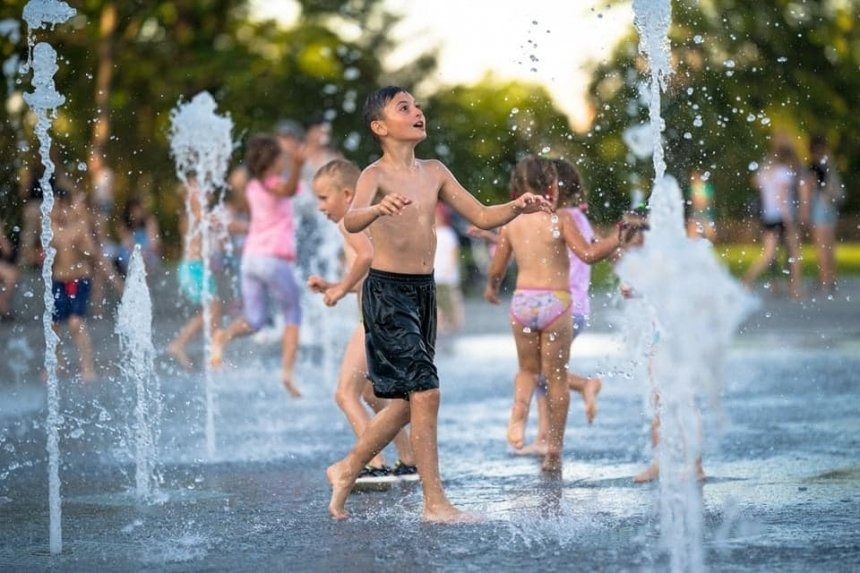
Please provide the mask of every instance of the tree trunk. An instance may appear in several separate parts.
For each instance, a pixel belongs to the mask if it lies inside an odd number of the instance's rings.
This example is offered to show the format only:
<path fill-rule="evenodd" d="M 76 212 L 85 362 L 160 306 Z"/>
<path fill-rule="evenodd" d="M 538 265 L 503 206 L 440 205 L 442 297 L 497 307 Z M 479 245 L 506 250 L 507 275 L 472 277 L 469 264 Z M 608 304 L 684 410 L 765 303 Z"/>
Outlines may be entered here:
<path fill-rule="evenodd" d="M 114 39 L 117 22 L 117 10 L 115 2 L 106 2 L 102 9 L 100 19 L 97 73 L 96 71 L 94 100 L 96 105 L 96 117 L 94 123 L 91 145 L 92 154 L 104 158 L 108 141 L 110 137 L 110 101 L 112 77 L 112 72 L 114 65 Z"/>

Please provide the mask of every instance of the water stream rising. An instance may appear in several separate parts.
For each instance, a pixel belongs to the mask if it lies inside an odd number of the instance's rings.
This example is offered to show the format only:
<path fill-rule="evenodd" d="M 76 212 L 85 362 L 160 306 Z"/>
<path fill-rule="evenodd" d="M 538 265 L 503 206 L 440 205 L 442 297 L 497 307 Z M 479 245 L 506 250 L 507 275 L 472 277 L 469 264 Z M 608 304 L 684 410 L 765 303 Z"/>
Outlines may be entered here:
<path fill-rule="evenodd" d="M 720 263 L 708 241 L 686 238 L 682 193 L 675 179 L 666 174 L 662 140 L 665 123 L 661 116 L 661 95 L 671 74 L 668 38 L 671 15 L 671 0 L 634 0 L 635 23 L 640 36 L 639 48 L 650 64 L 649 110 L 655 179 L 649 202 L 651 228 L 641 249 L 631 250 L 616 269 L 623 281 L 632 285 L 652 309 L 653 323 L 651 378 L 652 390 L 658 398 L 655 413 L 660 419 L 660 440 L 655 452 L 659 469 L 661 538 L 673 571 L 703 571 L 705 567 L 703 549 L 703 513 L 700 484 L 696 478 L 696 462 L 701 459 L 702 446 L 701 423 L 695 400 L 702 394 L 717 402 L 722 385 L 722 365 L 734 332 L 751 308 L 751 298 Z"/>
<path fill-rule="evenodd" d="M 46 344 L 45 369 L 47 376 L 47 445 L 49 461 L 49 548 L 52 555 L 62 552 L 61 501 L 59 469 L 59 428 L 62 422 L 59 412 L 59 394 L 57 374 L 57 347 L 59 340 L 53 329 L 52 267 L 56 252 L 51 244 L 53 237 L 51 220 L 54 198 L 51 181 L 55 168 L 50 156 L 52 141 L 49 131 L 56 109 L 65 102 L 65 97 L 56 90 L 53 77 L 58 70 L 57 53 L 50 44 L 44 42 L 34 43 L 34 31 L 65 22 L 77 12 L 64 2 L 44 0 L 32 0 L 24 7 L 23 16 L 28 26 L 28 61 L 22 68 L 22 74 L 32 69 L 32 92 L 23 93 L 24 100 L 36 116 L 35 134 L 39 143 L 40 158 L 44 169 L 40 182 L 43 193 L 41 208 L 41 244 L 45 254 L 41 275 L 44 283 L 44 300 L 43 327 Z"/>
<path fill-rule="evenodd" d="M 134 423 L 133 440 L 135 448 L 135 493 L 138 499 L 146 501 L 153 499 L 158 488 L 157 461 L 157 452 L 162 404 L 159 379 L 154 374 L 155 349 L 152 340 L 152 302 L 146 279 L 146 271 L 139 245 L 135 245 L 130 261 L 123 294 L 118 310 L 115 331 L 119 338 L 122 358 L 120 362 L 120 368 L 127 384 L 135 389 Z"/>
<path fill-rule="evenodd" d="M 218 190 L 224 188 L 230 157 L 235 147 L 232 137 L 232 119 L 216 113 L 216 102 L 208 92 L 201 92 L 193 97 L 190 102 L 181 103 L 171 112 L 170 149 L 176 165 L 176 173 L 185 188 L 196 186 L 204 200 L 204 213 L 209 213 L 210 200 Z M 213 458 L 216 450 L 215 423 L 215 400 L 213 376 L 211 365 L 211 299 L 213 295 L 207 287 L 203 291 L 205 390 L 206 410 L 206 444 L 209 457 Z M 208 285 L 211 280 L 211 257 L 214 238 L 210 224 L 210 219 L 204 215 L 199 221 L 192 215 L 190 203 L 187 199 L 185 204 L 190 227 L 186 236 L 200 236 L 202 243 L 202 257 L 204 265 L 203 285 Z"/>

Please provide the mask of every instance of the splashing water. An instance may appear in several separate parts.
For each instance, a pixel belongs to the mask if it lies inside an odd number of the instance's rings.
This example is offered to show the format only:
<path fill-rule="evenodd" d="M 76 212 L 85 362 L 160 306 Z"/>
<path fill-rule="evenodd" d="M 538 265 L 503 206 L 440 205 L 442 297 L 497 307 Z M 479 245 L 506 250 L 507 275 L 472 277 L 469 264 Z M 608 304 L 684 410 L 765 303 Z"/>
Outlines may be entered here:
<path fill-rule="evenodd" d="M 210 203 L 209 199 L 218 190 L 226 187 L 225 179 L 231 155 L 235 147 L 231 134 L 233 125 L 229 117 L 216 114 L 216 102 L 208 92 L 201 92 L 193 97 L 190 102 L 180 104 L 171 112 L 170 149 L 175 162 L 177 175 L 184 187 L 196 186 L 204 199 L 204 206 Z M 210 355 L 211 351 L 211 293 L 204 287 L 202 304 L 204 320 L 204 346 L 207 454 L 212 458 L 216 449 L 214 419 L 215 403 Z M 185 204 L 187 217 L 191 227 L 188 231 L 186 241 L 193 236 L 201 236 L 204 267 L 203 285 L 211 282 L 211 268 L 210 263 L 213 240 L 208 217 L 197 218 L 192 215 L 190 201 L 186 199 Z"/>
<path fill-rule="evenodd" d="M 23 16 L 28 25 L 28 62 L 22 68 L 22 72 L 33 69 L 32 84 L 34 90 L 23 95 L 24 100 L 36 116 L 35 134 L 39 142 L 40 157 L 44 170 L 40 183 L 44 193 L 41 205 L 41 242 L 45 255 L 41 273 L 44 285 L 44 301 L 43 326 L 46 343 L 45 368 L 47 375 L 47 445 L 49 461 L 49 548 L 52 555 L 62 552 L 61 503 L 59 471 L 59 428 L 60 424 L 56 350 L 59 340 L 52 328 L 54 305 L 52 294 L 52 267 L 56 252 L 51 245 L 53 237 L 50 217 L 54 201 L 51 179 L 55 167 L 50 158 L 51 140 L 49 129 L 57 108 L 65 102 L 65 98 L 56 90 L 53 78 L 58 69 L 56 52 L 49 44 L 42 42 L 35 44 L 33 38 L 35 30 L 65 22 L 77 12 L 63 2 L 44 0 L 32 0 L 24 7 Z"/>
<path fill-rule="evenodd" d="M 697 480 L 696 464 L 701 458 L 700 418 L 696 406 L 697 393 L 705 393 L 714 403 L 718 400 L 722 379 L 722 363 L 735 330 L 752 307 L 752 299 L 717 260 L 709 241 L 687 239 L 684 229 L 683 196 L 675 179 L 667 175 L 661 139 L 665 125 L 660 113 L 660 96 L 671 74 L 667 34 L 671 19 L 671 0 L 634 0 L 635 23 L 640 35 L 640 51 L 648 58 L 651 68 L 649 109 L 655 182 L 649 201 L 651 227 L 641 248 L 629 251 L 617 268 L 619 276 L 641 294 L 657 324 L 651 326 L 656 329 L 652 368 L 652 390 L 659 399 L 656 406 L 660 422 L 660 440 L 654 452 L 659 469 L 661 535 L 673 571 L 704 571 L 702 499 Z"/>
<path fill-rule="evenodd" d="M 154 372 L 155 349 L 152 342 L 152 303 L 146 279 L 146 271 L 139 245 L 135 245 L 130 261 L 124 289 L 118 310 L 115 331 L 119 338 L 123 359 L 120 364 L 120 368 L 127 382 L 134 386 L 136 394 L 134 435 L 136 471 L 135 476 L 136 494 L 139 499 L 151 501 L 157 492 L 158 476 L 156 469 L 157 459 L 157 445 L 160 432 L 161 406 L 160 383 Z"/>

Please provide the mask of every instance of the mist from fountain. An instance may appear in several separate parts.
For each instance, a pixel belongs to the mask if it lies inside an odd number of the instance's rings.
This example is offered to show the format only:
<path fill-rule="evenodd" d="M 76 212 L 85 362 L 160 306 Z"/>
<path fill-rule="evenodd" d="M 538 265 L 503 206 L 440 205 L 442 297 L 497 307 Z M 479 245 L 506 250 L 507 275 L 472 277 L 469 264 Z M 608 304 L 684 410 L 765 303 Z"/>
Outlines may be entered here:
<path fill-rule="evenodd" d="M 696 467 L 702 453 L 701 421 L 696 402 L 704 394 L 717 406 L 722 386 L 722 366 L 730 343 L 738 327 L 753 306 L 752 299 L 719 262 L 710 243 L 706 240 L 688 239 L 685 233 L 683 198 L 677 181 L 667 174 L 661 138 L 665 123 L 661 116 L 661 97 L 671 73 L 668 43 L 668 30 L 671 23 L 671 0 L 634 0 L 635 25 L 640 35 L 639 48 L 651 64 L 648 96 L 653 165 L 655 171 L 654 186 L 649 199 L 650 230 L 642 247 L 628 252 L 616 269 L 623 281 L 633 286 L 650 308 L 648 314 L 653 318 L 651 343 L 653 347 L 650 372 L 652 391 L 658 398 L 654 407 L 660 422 L 660 438 L 654 454 L 659 468 L 661 538 L 673 571 L 704 571 L 702 502 Z"/>
<path fill-rule="evenodd" d="M 32 69 L 32 92 L 24 93 L 23 99 L 36 115 L 35 133 L 39 144 L 40 158 L 44 169 L 40 182 L 43 193 L 41 207 L 41 243 L 45 256 L 42 266 L 42 278 L 44 285 L 44 300 L 43 327 L 46 344 L 45 361 L 48 394 L 47 445 L 49 456 L 49 548 L 53 555 L 62 552 L 61 499 L 59 469 L 59 427 L 61 423 L 57 371 L 58 362 L 56 353 L 59 340 L 53 329 L 52 267 L 56 252 L 51 244 L 53 237 L 51 218 L 54 200 L 51 180 L 55 167 L 50 157 L 52 142 L 49 131 L 56 109 L 65 102 L 65 97 L 56 90 L 53 78 L 58 70 L 56 51 L 47 42 L 34 43 L 34 31 L 49 26 L 65 22 L 77 12 L 64 2 L 31 0 L 24 8 L 23 17 L 28 25 L 28 62 L 22 66 L 22 75 Z"/>

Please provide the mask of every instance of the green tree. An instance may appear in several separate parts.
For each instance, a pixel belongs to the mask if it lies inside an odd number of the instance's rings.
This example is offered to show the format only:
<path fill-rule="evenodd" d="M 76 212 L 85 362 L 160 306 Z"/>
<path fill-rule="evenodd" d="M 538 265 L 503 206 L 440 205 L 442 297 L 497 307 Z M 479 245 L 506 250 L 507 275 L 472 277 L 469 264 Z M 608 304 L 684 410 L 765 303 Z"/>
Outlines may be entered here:
<path fill-rule="evenodd" d="M 819 131 L 828 135 L 834 147 L 837 161 L 849 185 L 849 209 L 856 209 L 859 203 L 854 185 L 860 166 L 850 160 L 860 154 L 857 139 L 849 136 L 859 128 L 860 120 L 849 105 L 860 88 L 860 32 L 857 19 L 859 0 L 792 2 L 788 0 L 740 4 L 732 0 L 704 0 L 698 3 L 674 2 L 670 37 L 674 70 L 669 89 L 663 95 L 664 143 L 669 171 L 683 183 L 692 167 L 710 171 L 718 193 L 716 201 L 720 217 L 746 217 L 750 196 L 750 163 L 760 160 L 772 137 L 783 137 L 794 142 L 800 155 L 804 157 L 808 135 Z M 638 49 L 638 36 L 632 32 L 617 48 L 612 59 L 596 68 L 589 90 L 597 113 L 590 152 L 599 162 L 594 173 L 599 185 L 649 189 L 654 174 L 650 162 L 636 161 L 623 144 L 621 135 L 628 126 L 647 121 L 647 109 L 640 96 L 640 85 L 647 70 Z"/>
<path fill-rule="evenodd" d="M 52 30 L 37 32 L 37 37 L 53 44 L 62 58 L 56 78 L 57 89 L 66 96 L 66 103 L 59 109 L 52 133 L 61 161 L 81 190 L 89 187 L 88 174 L 83 168 L 94 149 L 101 149 L 116 174 L 118 203 L 133 194 L 144 197 L 160 218 L 168 242 L 179 245 L 175 232 L 180 203 L 167 139 L 171 110 L 201 91 L 209 91 L 219 103 L 219 112 L 229 114 L 234 124 L 234 136 L 239 145 L 252 132 L 270 130 L 277 120 L 286 117 L 302 120 L 321 114 L 333 123 L 335 133 L 344 134 L 343 145 L 359 162 L 375 153 L 375 146 L 361 127 L 360 106 L 365 93 L 383 81 L 382 59 L 394 47 L 387 31 L 397 17 L 386 12 L 380 0 L 302 2 L 302 13 L 296 25 L 286 28 L 272 21 L 252 21 L 246 0 L 184 0 L 132 3 L 87 0 L 76 5 L 78 13 L 71 21 Z M 20 157 L 18 139 L 32 142 L 26 110 L 18 123 L 5 105 L 0 111 L 2 144 L 9 157 Z M 7 166 L 0 176 L 4 212 L 21 210 L 16 187 L 17 168 Z M 434 68 L 435 58 L 424 54 L 402 70 L 384 75 L 386 81 L 402 78 L 407 81 Z M 26 0 L 13 0 L 4 4 L 2 17 L 19 20 Z M 24 38 L 0 44 L 3 56 L 26 52 Z M 33 151 L 23 159 L 28 166 L 38 161 Z M 29 89 L 27 76 L 12 91 Z M 238 163 L 242 152 L 240 145 L 235 157 Z"/>

